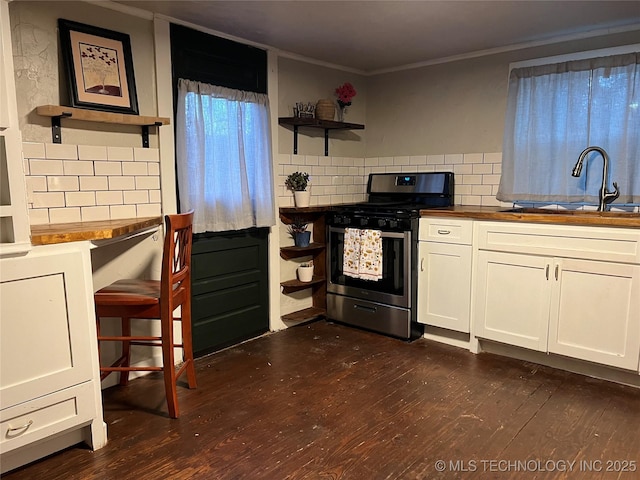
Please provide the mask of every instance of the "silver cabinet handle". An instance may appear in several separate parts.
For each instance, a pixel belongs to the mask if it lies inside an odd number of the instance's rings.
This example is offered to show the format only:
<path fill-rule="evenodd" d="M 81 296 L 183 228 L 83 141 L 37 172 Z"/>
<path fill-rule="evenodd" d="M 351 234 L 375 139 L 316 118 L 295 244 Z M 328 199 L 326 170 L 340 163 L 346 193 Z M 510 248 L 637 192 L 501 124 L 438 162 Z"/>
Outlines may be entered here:
<path fill-rule="evenodd" d="M 21 430 L 25 430 L 30 427 L 33 423 L 33 420 L 30 420 L 29 422 L 23 425 L 17 427 L 13 427 L 9 426 L 8 431 L 8 433 L 17 431 Z"/>
<path fill-rule="evenodd" d="M 441 235 L 447 235 L 451 233 L 449 230 L 444 230 L 441 229 L 437 230 L 437 233 Z"/>
<path fill-rule="evenodd" d="M 546 279 L 549 280 L 549 272 L 550 266 L 548 263 L 546 266 L 546 271 L 545 276 L 546 274 Z"/>

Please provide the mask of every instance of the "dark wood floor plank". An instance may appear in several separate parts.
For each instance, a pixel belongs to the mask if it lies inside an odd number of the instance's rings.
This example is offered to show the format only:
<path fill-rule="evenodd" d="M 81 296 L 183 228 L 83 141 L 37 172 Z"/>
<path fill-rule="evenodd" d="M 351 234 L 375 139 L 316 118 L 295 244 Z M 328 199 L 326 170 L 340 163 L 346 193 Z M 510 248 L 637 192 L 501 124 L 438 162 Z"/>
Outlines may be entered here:
<path fill-rule="evenodd" d="M 155 374 L 134 380 L 128 387 L 114 387 L 104 392 L 105 419 L 108 424 L 109 445 L 96 452 L 77 446 L 6 475 L 7 480 L 30 479 L 241 479 L 342 480 L 486 478 L 637 478 L 631 474 L 564 477 L 557 472 L 485 472 L 481 460 L 634 460 L 640 463 L 640 390 L 490 354 L 478 355 L 422 339 L 408 343 L 368 332 L 320 321 L 265 336 L 197 360 L 198 389 L 179 389 L 181 417 L 177 420 L 168 419 L 161 380 Z M 436 470 L 436 460 L 447 461 L 444 472 Z M 452 471 L 468 467 L 475 461 L 476 472 Z"/>

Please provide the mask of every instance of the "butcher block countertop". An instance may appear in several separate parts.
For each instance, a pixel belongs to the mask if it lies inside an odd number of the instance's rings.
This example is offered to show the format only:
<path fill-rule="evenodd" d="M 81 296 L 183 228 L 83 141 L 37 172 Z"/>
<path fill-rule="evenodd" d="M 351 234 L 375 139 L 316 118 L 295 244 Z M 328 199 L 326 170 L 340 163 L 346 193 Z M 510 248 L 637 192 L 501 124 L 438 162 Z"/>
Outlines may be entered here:
<path fill-rule="evenodd" d="M 451 217 L 498 221 L 507 221 L 570 225 L 595 226 L 601 226 L 635 228 L 640 228 L 640 213 L 583 211 L 559 210 L 549 210 L 537 208 L 516 208 L 494 207 L 464 206 L 456 206 L 448 208 L 420 210 L 422 217 L 434 216 L 441 217 Z"/>
<path fill-rule="evenodd" d="M 116 238 L 120 236 L 134 234 L 149 228 L 158 226 L 162 224 L 162 216 L 152 217 L 126 219 L 80 222 L 39 225 L 35 225 L 31 226 L 31 243 L 34 245 L 45 245 L 78 241 L 104 240 Z"/>

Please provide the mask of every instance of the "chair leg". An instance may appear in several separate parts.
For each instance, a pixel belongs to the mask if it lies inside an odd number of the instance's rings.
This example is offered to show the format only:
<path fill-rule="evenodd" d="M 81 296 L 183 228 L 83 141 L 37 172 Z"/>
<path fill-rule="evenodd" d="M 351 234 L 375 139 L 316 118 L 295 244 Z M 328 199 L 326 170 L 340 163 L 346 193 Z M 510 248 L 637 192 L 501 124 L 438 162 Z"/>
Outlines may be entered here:
<path fill-rule="evenodd" d="M 130 367 L 131 353 L 131 348 L 129 340 L 122 340 L 122 356 L 124 360 L 122 366 L 126 367 Z M 121 320 L 121 330 L 123 336 L 131 337 L 131 320 L 127 317 L 123 317 Z M 124 386 L 128 385 L 129 375 L 129 371 L 120 371 L 120 385 Z"/>
<path fill-rule="evenodd" d="M 165 387 L 165 391 L 169 415 L 172 418 L 178 418 L 179 414 L 176 379 L 176 372 L 174 358 L 174 345 L 173 324 L 172 311 L 161 320 L 162 351 L 163 363 L 163 372 Z"/>
<path fill-rule="evenodd" d="M 183 361 L 187 363 L 186 370 L 188 385 L 191 390 L 197 387 L 193 353 L 191 321 L 191 308 L 190 301 L 186 301 L 181 307 L 181 326 L 183 350 Z"/>

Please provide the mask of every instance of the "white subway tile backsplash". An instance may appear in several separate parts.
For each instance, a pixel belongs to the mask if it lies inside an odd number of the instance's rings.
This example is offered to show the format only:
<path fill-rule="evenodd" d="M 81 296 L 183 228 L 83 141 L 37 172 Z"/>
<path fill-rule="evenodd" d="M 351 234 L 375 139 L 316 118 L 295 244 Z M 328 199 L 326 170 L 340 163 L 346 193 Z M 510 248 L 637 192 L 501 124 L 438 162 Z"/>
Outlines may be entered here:
<path fill-rule="evenodd" d="M 465 175 L 471 175 L 473 172 L 473 165 L 469 164 L 456 164 L 458 165 L 453 165 L 453 171 L 456 178 L 456 184 L 459 184 L 461 179 L 458 177 Z"/>
<path fill-rule="evenodd" d="M 57 223 L 80 222 L 81 220 L 81 211 L 79 207 L 71 207 L 69 208 L 50 208 L 49 213 L 50 223 Z"/>
<path fill-rule="evenodd" d="M 445 164 L 445 155 L 427 155 L 426 160 L 427 165 L 436 165 Z M 462 163 L 461 162 L 454 162 L 455 158 L 451 158 L 448 164 L 458 163 Z"/>
<path fill-rule="evenodd" d="M 76 145 L 55 144 L 51 143 L 48 143 L 44 145 L 45 147 L 45 154 L 47 159 L 69 160 L 78 159 L 78 150 Z"/>
<path fill-rule="evenodd" d="M 30 175 L 30 167 L 29 160 L 25 157 L 22 162 L 24 175 Z"/>
<path fill-rule="evenodd" d="M 491 195 L 492 193 L 492 186 L 490 185 L 472 185 L 472 195 L 481 195 L 479 196 L 487 195 Z"/>
<path fill-rule="evenodd" d="M 64 192 L 34 192 L 32 195 L 33 203 L 33 207 L 36 208 L 65 207 L 65 201 Z"/>
<path fill-rule="evenodd" d="M 492 172 L 493 166 L 490 164 L 476 163 L 471 165 L 472 167 L 472 173 L 475 174 L 491 174 Z"/>
<path fill-rule="evenodd" d="M 96 205 L 111 205 L 122 204 L 124 203 L 122 191 L 96 191 Z"/>
<path fill-rule="evenodd" d="M 134 160 L 137 162 L 154 162 L 156 163 L 160 161 L 159 154 L 159 150 L 156 148 L 149 148 L 136 147 L 134 150 Z"/>
<path fill-rule="evenodd" d="M 113 219 L 136 218 L 137 214 L 136 207 L 135 205 L 113 205 L 109 207 L 110 209 L 110 218 Z"/>
<path fill-rule="evenodd" d="M 159 177 L 155 176 L 135 176 L 135 189 L 140 190 L 146 189 L 149 190 L 156 189 L 160 189 L 160 181 Z"/>
<path fill-rule="evenodd" d="M 29 209 L 29 221 L 31 225 L 41 225 L 50 223 L 49 218 L 49 208 L 40 208 L 36 209 Z"/>
<path fill-rule="evenodd" d="M 134 159 L 133 148 L 129 147 L 119 147 L 107 146 L 107 161 L 133 161 Z"/>
<path fill-rule="evenodd" d="M 319 160 L 318 156 L 316 156 L 306 155 L 304 164 L 308 166 L 319 165 Z"/>
<path fill-rule="evenodd" d="M 78 145 L 78 159 L 83 160 L 87 160 L 92 161 L 96 160 L 101 161 L 107 161 L 107 146 L 101 146 Z"/>
<path fill-rule="evenodd" d="M 161 216 L 161 205 L 158 203 L 154 204 L 140 204 L 136 205 L 136 209 L 137 217 L 146 217 Z"/>
<path fill-rule="evenodd" d="M 502 155 L 501 151 L 496 153 L 485 153 L 484 156 L 484 163 L 499 164 L 501 164 L 502 160 Z"/>
<path fill-rule="evenodd" d="M 64 160 L 63 163 L 64 175 L 94 176 L 94 162 L 90 161 L 76 160 Z"/>
<path fill-rule="evenodd" d="M 483 178 L 482 183 L 484 184 L 495 185 L 499 184 L 500 180 L 500 175 L 496 175 L 493 174 L 489 175 L 483 175 Z"/>
<path fill-rule="evenodd" d="M 45 148 L 44 143 L 27 142 L 23 142 L 22 147 L 23 152 L 23 156 L 25 159 L 32 158 L 37 158 L 42 159 L 46 158 Z"/>
<path fill-rule="evenodd" d="M 148 173 L 147 162 L 122 162 L 122 175 L 147 175 Z"/>
<path fill-rule="evenodd" d="M 135 190 L 131 191 L 123 191 L 124 199 L 124 204 L 130 204 L 149 203 L 149 194 L 147 190 Z"/>
<path fill-rule="evenodd" d="M 109 190 L 135 190 L 136 186 L 135 177 L 131 176 L 109 176 L 108 180 L 109 186 Z"/>
<path fill-rule="evenodd" d="M 468 154 L 464 154 L 464 158 L 463 162 L 466 164 L 470 163 L 473 164 L 479 164 L 483 163 L 484 159 L 484 155 L 481 153 L 472 153 Z"/>
<path fill-rule="evenodd" d="M 65 202 L 67 207 L 74 207 L 91 206 L 96 205 L 96 192 L 70 192 L 66 191 L 65 194 Z"/>
<path fill-rule="evenodd" d="M 122 175 L 122 167 L 120 162 L 96 161 L 94 164 L 95 175 L 104 175 L 108 176 L 113 175 Z"/>
<path fill-rule="evenodd" d="M 462 183 L 465 184 L 474 184 L 478 185 L 482 183 L 482 175 L 464 175 L 462 179 Z M 461 182 L 456 182 L 459 183 Z"/>
<path fill-rule="evenodd" d="M 447 154 L 443 156 L 445 157 L 445 159 L 444 163 L 448 165 L 454 165 L 464 163 L 464 156 L 461 154 Z"/>
<path fill-rule="evenodd" d="M 81 207 L 81 215 L 82 221 L 97 221 L 101 220 L 108 219 L 110 214 L 109 207 L 107 206 L 91 206 L 87 207 Z"/>
<path fill-rule="evenodd" d="M 393 159 L 393 165 L 397 166 L 408 165 L 409 165 L 409 157 L 407 156 L 394 156 Z"/>
<path fill-rule="evenodd" d="M 161 213 L 161 203 L 159 150 L 141 148 L 51 144 L 23 142 L 23 151 L 27 190 L 27 196 L 31 224 L 38 224 L 101 220 L 112 218 L 132 218 L 138 216 L 155 216 Z M 322 178 L 323 171 L 318 169 L 317 174 Z"/>
<path fill-rule="evenodd" d="M 80 184 L 80 190 L 85 191 L 95 191 L 108 190 L 108 177 L 104 176 L 79 176 Z"/>
<path fill-rule="evenodd" d="M 77 176 L 46 176 L 47 186 L 47 190 L 51 192 L 56 191 L 75 191 L 79 190 L 79 182 Z"/>
<path fill-rule="evenodd" d="M 63 175 L 64 173 L 62 160 L 48 160 L 32 159 L 29 161 L 30 165 L 30 175 Z"/>
<path fill-rule="evenodd" d="M 378 160 L 378 166 L 384 166 L 384 167 L 388 166 L 392 166 L 394 161 L 394 157 L 379 157 Z"/>

